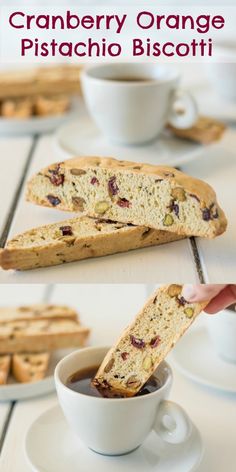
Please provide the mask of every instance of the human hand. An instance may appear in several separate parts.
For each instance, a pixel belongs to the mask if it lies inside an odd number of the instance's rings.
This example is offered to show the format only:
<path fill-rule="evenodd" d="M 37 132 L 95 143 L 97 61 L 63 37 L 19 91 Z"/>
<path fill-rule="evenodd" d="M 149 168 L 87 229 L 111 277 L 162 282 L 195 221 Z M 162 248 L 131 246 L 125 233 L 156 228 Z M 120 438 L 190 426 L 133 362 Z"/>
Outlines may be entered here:
<path fill-rule="evenodd" d="M 236 284 L 230 284 L 226 285 L 220 284 L 198 284 L 196 285 L 184 285 L 182 293 L 183 297 L 189 302 L 201 302 L 209 299 L 210 301 L 204 311 L 209 314 L 213 314 L 223 309 L 236 302 Z"/>

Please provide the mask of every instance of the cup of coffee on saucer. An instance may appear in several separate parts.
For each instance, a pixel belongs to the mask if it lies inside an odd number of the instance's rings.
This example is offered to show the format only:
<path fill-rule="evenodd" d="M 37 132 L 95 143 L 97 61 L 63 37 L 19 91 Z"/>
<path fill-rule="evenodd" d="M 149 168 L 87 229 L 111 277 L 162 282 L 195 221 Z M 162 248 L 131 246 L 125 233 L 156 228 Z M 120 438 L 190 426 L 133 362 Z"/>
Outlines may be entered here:
<path fill-rule="evenodd" d="M 167 400 L 172 384 L 172 372 L 170 366 L 163 361 L 153 375 L 135 397 L 127 398 L 105 398 L 98 392 L 96 388 L 91 386 L 91 381 L 108 350 L 108 347 L 90 347 L 71 353 L 59 362 L 55 371 L 55 382 L 59 402 L 69 426 L 87 447 L 98 453 L 106 455 L 121 455 L 129 453 L 139 447 L 144 441 L 151 431 L 155 432 L 159 439 L 166 444 L 182 444 L 190 437 L 193 425 L 184 410 L 177 404 Z"/>
<path fill-rule="evenodd" d="M 232 306 L 218 313 L 213 316 L 208 316 L 207 323 L 208 332 L 213 346 L 220 357 L 224 360 L 228 362 L 236 363 L 236 310 L 234 304 Z"/>
<path fill-rule="evenodd" d="M 81 73 L 82 90 L 89 113 L 98 127 L 107 138 L 113 142 L 125 145 L 141 145 L 156 139 L 168 123 L 177 128 L 189 128 L 196 122 L 198 115 L 196 103 L 189 93 L 181 91 L 179 87 L 180 77 L 178 71 L 163 65 L 147 64 L 113 63 L 111 64 L 97 64 L 87 68 Z"/>

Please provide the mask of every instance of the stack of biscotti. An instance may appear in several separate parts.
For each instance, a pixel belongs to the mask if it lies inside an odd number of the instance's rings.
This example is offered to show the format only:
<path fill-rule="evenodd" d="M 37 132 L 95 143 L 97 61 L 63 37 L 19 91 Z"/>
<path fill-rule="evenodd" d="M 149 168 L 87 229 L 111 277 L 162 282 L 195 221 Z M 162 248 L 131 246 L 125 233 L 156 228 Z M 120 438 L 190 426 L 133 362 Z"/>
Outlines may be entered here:
<path fill-rule="evenodd" d="M 5 384 L 9 375 L 11 369 L 13 376 L 20 382 L 30 382 L 42 379 L 45 376 L 50 358 L 50 352 L 54 349 L 83 346 L 86 341 L 89 334 L 89 330 L 81 326 L 77 312 L 69 307 L 49 304 L 38 304 L 34 305 L 6 308 L 0 308 L 0 384 Z"/>
<path fill-rule="evenodd" d="M 190 326 L 194 320 L 205 307 L 208 303 L 208 301 L 201 303 L 188 303 L 182 295 L 182 286 L 178 285 L 168 285 L 162 287 L 155 292 L 138 314 L 133 322 L 124 332 L 117 342 L 107 354 L 93 380 L 94 386 L 106 396 L 123 396 L 127 397 L 134 396 L 147 381 L 179 339 Z"/>
<path fill-rule="evenodd" d="M 129 250 L 141 247 L 173 241 L 189 236 L 200 236 L 212 239 L 225 231 L 227 224 L 225 216 L 217 202 L 215 192 L 208 184 L 188 176 L 173 168 L 115 160 L 110 158 L 82 157 L 51 165 L 34 176 L 28 184 L 27 199 L 31 202 L 44 206 L 78 213 L 81 217 L 56 224 L 34 229 L 16 237 L 0 252 L 0 264 L 5 269 L 25 269 L 50 265 Z"/>
<path fill-rule="evenodd" d="M 81 91 L 80 82 L 81 66 L 73 65 L 62 65 L 60 66 L 55 66 L 17 70 L 2 71 L 0 74 L 0 99 L 6 99 L 6 97 L 28 97 L 42 95 L 51 96 L 49 95 L 64 94 L 73 94 Z"/>

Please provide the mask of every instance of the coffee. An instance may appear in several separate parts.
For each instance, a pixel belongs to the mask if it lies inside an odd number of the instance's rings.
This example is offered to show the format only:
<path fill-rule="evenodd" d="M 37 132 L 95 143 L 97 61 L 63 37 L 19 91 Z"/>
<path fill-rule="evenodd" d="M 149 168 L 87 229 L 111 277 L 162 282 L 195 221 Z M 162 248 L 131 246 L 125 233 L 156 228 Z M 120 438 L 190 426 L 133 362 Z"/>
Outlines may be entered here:
<path fill-rule="evenodd" d="M 151 78 L 146 77 L 130 76 L 125 76 L 123 77 L 105 77 L 104 80 L 120 82 L 124 82 L 141 83 L 146 83 L 154 81 L 156 79 L 149 77 Z"/>
<path fill-rule="evenodd" d="M 100 366 L 93 366 L 88 368 L 80 370 L 70 376 L 67 380 L 66 385 L 71 389 L 79 393 L 91 396 L 98 397 L 108 397 L 108 395 L 103 395 L 93 386 L 91 382 L 95 375 L 99 367 Z M 135 396 L 140 396 L 145 395 L 151 393 L 155 391 L 161 387 L 161 383 L 159 379 L 153 374 L 146 383 Z"/>

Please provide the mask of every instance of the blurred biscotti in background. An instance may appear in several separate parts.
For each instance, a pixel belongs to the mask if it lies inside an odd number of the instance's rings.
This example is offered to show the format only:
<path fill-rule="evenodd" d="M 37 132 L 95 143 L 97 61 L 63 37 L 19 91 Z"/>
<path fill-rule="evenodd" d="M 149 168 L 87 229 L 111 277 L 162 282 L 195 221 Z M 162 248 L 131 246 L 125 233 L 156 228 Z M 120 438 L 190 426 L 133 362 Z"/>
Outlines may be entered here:
<path fill-rule="evenodd" d="M 38 304 L 13 307 L 0 307 L 0 384 L 3 385 L 7 383 L 11 373 L 18 382 L 33 382 L 43 379 L 47 373 L 49 363 L 52 353 L 55 349 L 78 347 L 84 346 L 91 330 L 81 325 L 77 311 L 67 306 L 42 303 Z"/>
<path fill-rule="evenodd" d="M 218 120 L 211 117 L 200 116 L 196 122 L 192 127 L 185 129 L 176 128 L 172 125 L 168 125 L 169 130 L 176 136 L 180 138 L 201 143 L 204 144 L 208 144 L 212 143 L 221 139 L 226 129 L 226 125 Z"/>
<path fill-rule="evenodd" d="M 42 95 L 53 95 L 64 94 L 68 95 L 80 93 L 81 90 L 80 83 L 81 66 L 69 65 L 58 65 L 60 66 L 41 67 L 37 68 L 13 70 L 9 71 L 0 71 L 0 99 L 4 99 L 8 97 L 28 97 Z"/>

